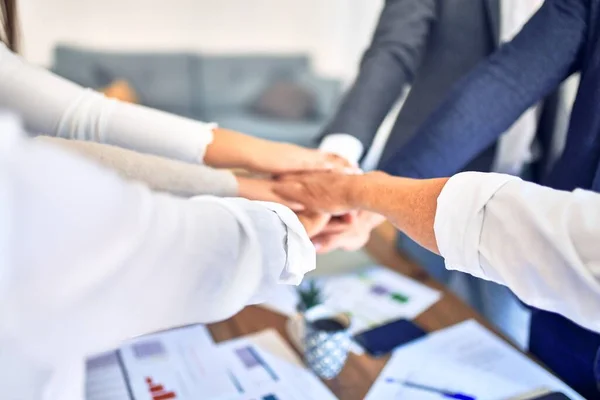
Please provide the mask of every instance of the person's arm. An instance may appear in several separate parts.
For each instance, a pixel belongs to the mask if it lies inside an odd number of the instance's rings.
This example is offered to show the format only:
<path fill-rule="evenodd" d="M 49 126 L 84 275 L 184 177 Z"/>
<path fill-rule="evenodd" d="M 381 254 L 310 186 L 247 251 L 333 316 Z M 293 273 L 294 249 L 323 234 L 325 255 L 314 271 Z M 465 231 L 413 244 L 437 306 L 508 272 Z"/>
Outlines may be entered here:
<path fill-rule="evenodd" d="M 0 141 L 0 254 L 2 270 L 0 277 L 0 343 L 12 351 L 0 353 L 0 364 L 19 354 L 25 367 L 49 369 L 61 361 L 112 348 L 122 340 L 138 335 L 185 324 L 216 321 L 229 317 L 246 305 L 255 302 L 276 282 L 298 284 L 304 273 L 315 267 L 314 249 L 295 215 L 283 206 L 238 199 L 203 197 L 185 200 L 151 192 L 140 185 L 127 184 L 114 175 L 73 155 L 50 146 L 24 139 L 13 133 L 17 126 L 3 120 Z M 21 377 L 19 370 L 4 365 L 3 384 Z"/>
<path fill-rule="evenodd" d="M 140 153 L 130 150 L 114 146 L 92 142 L 65 139 L 47 136 L 37 136 L 34 140 L 43 142 L 70 150 L 115 171 L 124 178 L 143 183 L 152 190 L 169 193 L 183 197 L 189 197 L 206 194 L 222 197 L 229 197 L 238 195 L 238 185 L 236 177 L 231 171 L 214 169 L 208 166 L 192 164 L 153 155 Z"/>
<path fill-rule="evenodd" d="M 412 82 L 417 71 L 426 48 L 429 31 L 436 16 L 436 0 L 386 0 L 370 45 L 363 56 L 358 75 L 352 86 L 348 91 L 335 115 L 326 127 L 322 138 L 321 149 L 341 155 L 354 164 L 358 163 L 364 150 L 369 148 L 381 123 L 399 97 L 405 87 Z"/>
<path fill-rule="evenodd" d="M 305 175 L 294 182 L 282 183 L 277 192 L 313 209 L 332 212 L 354 209 L 364 209 L 384 215 L 401 231 L 425 247 L 443 256 L 449 269 L 454 269 L 505 285 L 525 302 L 533 306 L 561 314 L 587 328 L 600 332 L 600 235 L 600 194 L 581 190 L 570 192 L 556 190 L 530 183 L 508 175 L 467 172 L 452 177 L 423 180 L 394 177 L 379 172 L 358 176 L 343 176 L 332 174 Z"/>
<path fill-rule="evenodd" d="M 374 180 L 373 190 L 368 189 L 368 185 L 357 191 L 356 200 L 359 207 L 364 205 L 385 215 L 402 231 L 419 243 L 443 256 L 447 267 L 507 286 L 522 300 L 532 306 L 558 313 L 589 329 L 600 332 L 600 246 L 600 194 L 581 190 L 570 192 L 554 190 L 507 175 L 470 172 L 459 174 L 449 179 L 416 180 L 380 177 Z"/>
<path fill-rule="evenodd" d="M 243 168 L 259 172 L 278 173 L 302 170 L 330 169 L 340 166 L 339 160 L 331 155 L 287 144 L 268 141 L 219 127 L 214 124 L 201 122 L 142 106 L 107 98 L 101 94 L 90 89 L 85 89 L 44 69 L 29 64 L 0 43 L 0 108 L 12 111 L 20 115 L 29 131 L 34 133 L 108 144 L 133 150 L 180 160 L 191 163 L 202 163 L 221 168 Z"/>
<path fill-rule="evenodd" d="M 418 178 L 431 178 L 451 175 L 457 172 L 490 145 L 517 120 L 523 112 L 557 87 L 566 77 L 579 68 L 587 33 L 588 5 L 587 0 L 547 0 L 517 36 L 476 68 L 459 82 L 438 108 L 420 128 L 410 141 L 382 164 L 383 170 L 394 175 Z"/>
<path fill-rule="evenodd" d="M 508 286 L 521 300 L 532 306 L 561 314 L 588 329 L 600 332 L 600 248 L 600 195 L 590 191 L 578 190 L 571 192 L 555 190 L 508 176 L 496 174 L 462 173 L 450 179 L 438 197 L 434 228 L 438 249 L 445 259 L 447 268 L 461 271 Z"/>

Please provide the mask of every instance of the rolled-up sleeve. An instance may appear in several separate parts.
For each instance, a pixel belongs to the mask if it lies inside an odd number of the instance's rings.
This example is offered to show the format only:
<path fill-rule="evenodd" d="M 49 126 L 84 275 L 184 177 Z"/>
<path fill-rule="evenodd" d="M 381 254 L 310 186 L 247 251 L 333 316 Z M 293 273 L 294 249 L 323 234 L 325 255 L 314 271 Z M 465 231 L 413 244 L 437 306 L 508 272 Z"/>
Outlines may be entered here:
<path fill-rule="evenodd" d="M 525 302 L 533 306 L 563 315 L 584 327 L 600 332 L 600 245 L 600 194 L 581 190 L 569 192 L 555 190 L 524 181 L 507 175 L 468 172 L 457 175 L 449 180 L 439 196 L 434 227 L 438 246 L 448 268 L 464 272 L 505 285 Z"/>

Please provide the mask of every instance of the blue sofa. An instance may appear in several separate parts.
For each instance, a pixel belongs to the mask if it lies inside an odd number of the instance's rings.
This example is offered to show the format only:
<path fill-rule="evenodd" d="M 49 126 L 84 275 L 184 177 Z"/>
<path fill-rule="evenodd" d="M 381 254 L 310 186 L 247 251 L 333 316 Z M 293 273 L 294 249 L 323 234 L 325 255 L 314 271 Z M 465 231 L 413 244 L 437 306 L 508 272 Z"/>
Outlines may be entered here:
<path fill-rule="evenodd" d="M 86 87 L 100 88 L 110 83 L 110 79 L 123 79 L 130 83 L 144 105 L 200 120 L 217 122 L 221 126 L 265 138 L 313 147 L 317 136 L 335 109 L 341 96 L 341 85 L 339 81 L 316 76 L 312 71 L 308 57 L 303 55 L 207 55 L 187 53 L 125 53 L 93 51 L 65 45 L 60 45 L 54 50 L 53 72 Z M 268 86 L 279 80 L 293 81 L 310 92 L 316 101 L 317 113 L 313 118 L 299 120 L 279 119 L 263 116 L 251 111 L 251 105 Z"/>

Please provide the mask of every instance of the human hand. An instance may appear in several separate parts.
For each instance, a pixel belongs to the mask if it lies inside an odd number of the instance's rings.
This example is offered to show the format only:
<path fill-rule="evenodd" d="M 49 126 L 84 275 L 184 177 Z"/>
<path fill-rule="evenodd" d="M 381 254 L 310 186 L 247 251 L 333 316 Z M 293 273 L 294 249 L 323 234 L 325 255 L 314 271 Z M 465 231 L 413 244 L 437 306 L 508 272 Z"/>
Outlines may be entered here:
<path fill-rule="evenodd" d="M 342 214 L 357 208 L 355 201 L 356 196 L 360 190 L 364 188 L 366 183 L 370 182 L 380 174 L 379 172 L 374 172 L 364 175 L 358 175 L 327 172 L 314 172 L 291 175 L 287 175 L 277 182 L 273 188 L 274 192 L 289 201 L 293 201 L 303 205 L 308 209 L 338 215 Z"/>
<path fill-rule="evenodd" d="M 355 167 L 343 158 L 336 155 L 287 143 L 274 142 L 222 128 L 214 128 L 213 133 L 213 140 L 207 147 L 203 156 L 203 162 L 207 165 L 218 168 L 239 168 L 254 172 L 265 173 L 276 175 L 293 172 L 308 171 L 341 170 Z"/>
<path fill-rule="evenodd" d="M 328 224 L 316 235 L 311 237 L 312 240 L 318 253 L 326 253 L 338 249 L 342 249 L 348 251 L 355 251 L 361 248 L 366 244 L 370 237 L 371 231 L 386 219 L 381 215 L 364 210 L 359 210 L 354 218 L 349 218 L 345 215 L 337 218 L 332 218 Z"/>
<path fill-rule="evenodd" d="M 236 176 L 238 184 L 238 196 L 251 200 L 268 201 L 282 204 L 288 207 L 294 211 L 302 211 L 305 207 L 300 203 L 288 200 L 275 193 L 273 189 L 276 183 L 274 180 Z"/>
<path fill-rule="evenodd" d="M 297 213 L 297 217 L 304 227 L 310 239 L 320 234 L 327 225 L 331 219 L 331 215 L 325 213 L 321 213 L 310 211 L 305 211 Z"/>
<path fill-rule="evenodd" d="M 307 171 L 354 170 L 355 166 L 351 165 L 347 160 L 337 155 L 286 143 L 282 143 L 267 141 L 263 141 L 253 149 L 249 150 L 251 154 L 248 169 L 253 171 L 277 175 Z"/>

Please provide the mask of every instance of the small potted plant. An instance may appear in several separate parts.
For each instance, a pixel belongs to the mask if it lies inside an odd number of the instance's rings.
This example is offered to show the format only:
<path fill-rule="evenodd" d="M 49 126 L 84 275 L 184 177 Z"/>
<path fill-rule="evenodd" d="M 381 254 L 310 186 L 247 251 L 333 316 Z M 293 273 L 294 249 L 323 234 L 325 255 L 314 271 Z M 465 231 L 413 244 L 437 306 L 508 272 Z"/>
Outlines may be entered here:
<path fill-rule="evenodd" d="M 300 313 L 305 313 L 312 308 L 323 304 L 323 297 L 321 289 L 318 286 L 315 280 L 310 280 L 304 289 L 301 285 L 297 290 L 299 297 L 299 302 L 297 306 L 297 311 Z"/>
<path fill-rule="evenodd" d="M 348 315 L 333 312 L 323 305 L 324 297 L 321 289 L 314 280 L 308 283 L 305 288 L 298 288 L 299 302 L 297 309 L 302 316 L 304 324 L 303 346 L 304 350 L 304 357 L 309 367 L 323 379 L 331 379 L 336 377 L 341 371 L 345 363 L 348 354 L 351 341 L 348 329 L 350 325 L 350 319 Z"/>

